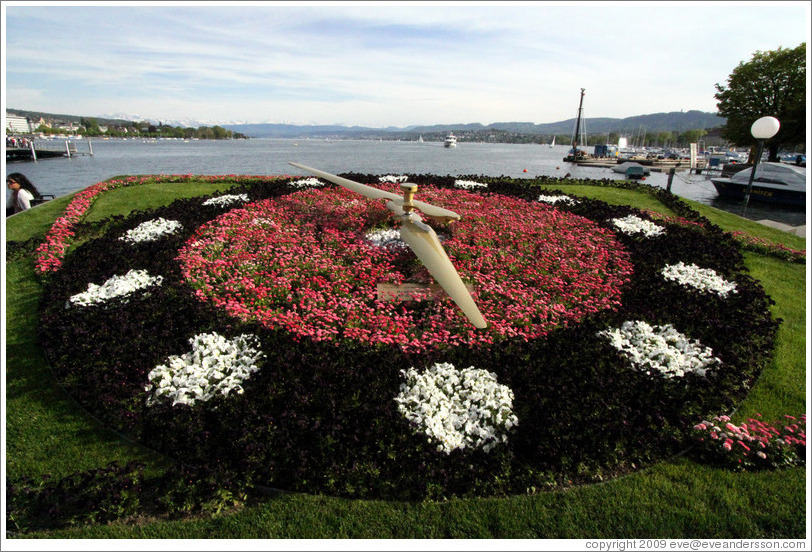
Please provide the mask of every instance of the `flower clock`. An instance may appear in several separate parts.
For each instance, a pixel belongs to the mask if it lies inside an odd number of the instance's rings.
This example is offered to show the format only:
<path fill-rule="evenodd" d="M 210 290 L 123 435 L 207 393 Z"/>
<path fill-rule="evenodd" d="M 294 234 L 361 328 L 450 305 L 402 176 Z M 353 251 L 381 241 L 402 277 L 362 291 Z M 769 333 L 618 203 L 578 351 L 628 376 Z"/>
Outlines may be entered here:
<path fill-rule="evenodd" d="M 458 222 L 432 223 L 442 245 L 488 324 L 476 329 L 399 238 L 396 221 L 384 205 L 315 178 L 236 178 L 229 193 L 184 201 L 103 223 L 104 232 L 48 264 L 41 333 L 57 378 L 78 401 L 113 428 L 181 462 L 209 466 L 267 487 L 354 497 L 411 499 L 510 494 L 600 480 L 649 464 L 685 449 L 697 420 L 731 409 L 743 398 L 769 356 L 776 327 L 763 289 L 746 272 L 736 243 L 713 225 L 658 221 L 631 207 L 615 206 L 540 186 L 543 182 L 499 178 L 410 175 L 423 200 L 461 214 Z M 356 179 L 395 193 L 406 176 L 352 175 Z M 396 297 L 381 297 L 380 285 L 412 291 Z"/>

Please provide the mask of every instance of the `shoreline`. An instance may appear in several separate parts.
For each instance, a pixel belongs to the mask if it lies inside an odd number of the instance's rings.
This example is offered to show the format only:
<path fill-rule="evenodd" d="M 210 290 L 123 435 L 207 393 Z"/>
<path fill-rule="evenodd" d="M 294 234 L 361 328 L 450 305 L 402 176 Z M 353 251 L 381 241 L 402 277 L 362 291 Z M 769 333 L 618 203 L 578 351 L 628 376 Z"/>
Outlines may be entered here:
<path fill-rule="evenodd" d="M 7 172 L 22 172 L 44 193 L 60 197 L 105 180 L 123 175 L 161 174 L 166 175 L 190 174 L 205 175 L 270 175 L 290 173 L 289 161 L 297 161 L 334 173 L 455 175 L 459 177 L 502 176 L 524 179 L 539 177 L 563 178 L 569 173 L 572 179 L 622 180 L 624 176 L 609 169 L 574 166 L 561 160 L 568 146 L 547 147 L 528 144 L 465 143 L 455 148 L 443 148 L 440 143 L 356 140 L 331 140 L 262 138 L 247 140 L 158 140 L 150 141 L 115 139 L 93 141 L 93 156 L 49 159 L 34 163 L 7 163 Z M 743 210 L 737 203 L 720 200 L 714 187 L 703 171 L 701 175 L 678 172 L 673 179 L 672 193 L 680 197 L 741 215 Z M 806 225 L 806 211 L 777 209 L 766 204 L 758 205 L 752 202 L 745 218 L 756 221 L 766 219 L 794 226 Z M 651 172 L 644 183 L 666 189 L 668 174 Z"/>

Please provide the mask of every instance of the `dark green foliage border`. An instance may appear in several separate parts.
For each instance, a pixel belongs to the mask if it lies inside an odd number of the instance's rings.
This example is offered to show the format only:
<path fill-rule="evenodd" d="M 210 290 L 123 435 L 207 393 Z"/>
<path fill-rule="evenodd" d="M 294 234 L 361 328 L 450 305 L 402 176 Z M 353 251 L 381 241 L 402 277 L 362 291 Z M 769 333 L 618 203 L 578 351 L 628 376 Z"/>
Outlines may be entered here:
<path fill-rule="evenodd" d="M 485 350 L 451 349 L 439 355 L 410 356 L 380 347 L 300 342 L 283 333 L 236 321 L 194 299 L 191 289 L 182 279 L 174 255 L 194 229 L 223 212 L 222 208 L 201 206 L 205 198 L 183 199 L 165 207 L 110 219 L 79 229 L 90 236 L 105 233 L 70 252 L 59 272 L 46 277 L 40 334 L 58 382 L 91 413 L 118 431 L 185 462 L 187 469 L 207 469 L 224 479 L 305 492 L 401 500 L 467 496 L 504 495 L 604 480 L 662 459 L 687 448 L 689 430 L 700 416 L 728 412 L 744 398 L 771 354 L 777 323 L 769 314 L 770 301 L 757 281 L 747 276 L 737 242 L 670 193 L 648 189 L 675 213 L 702 226 L 668 223 L 666 236 L 649 239 L 617 235 L 631 255 L 636 269 L 618 312 L 602 312 L 571 328 L 560 328 L 546 339 L 527 343 L 504 342 Z M 399 369 L 437 361 L 488 369 L 514 390 L 520 424 L 508 445 L 488 454 L 475 452 L 438 453 L 396 413 L 392 399 L 399 386 Z M 248 332 L 258 335 L 270 357 L 239 398 L 217 399 L 200 408 L 145 407 L 143 389 L 148 371 L 171 355 L 187 351 L 190 336 L 213 330 L 229 335 Z M 642 319 L 654 324 L 668 323 L 713 349 L 725 364 L 707 380 L 690 376 L 676 380 L 650 379 L 634 371 L 594 333 L 628 319 Z M 67 297 L 132 268 L 142 268 L 165 277 L 165 284 L 147 296 L 101 309 L 65 309 Z M 739 292 L 727 300 L 694 294 L 657 276 L 660 267 L 677 261 L 694 262 L 736 281 Z M 181 221 L 186 232 L 167 241 L 130 247 L 116 239 L 125 231 L 157 216 Z M 489 184 L 487 192 L 518 196 L 534 202 L 540 193 L 555 194 L 539 186 L 567 182 L 551 179 L 533 181 L 473 176 L 464 178 Z M 609 228 L 609 219 L 645 212 L 579 197 L 579 204 L 562 208 Z M 228 193 L 247 193 L 254 201 L 291 192 L 285 181 L 267 181 L 235 187 Z M 451 187 L 456 178 L 410 174 L 410 182 Z M 356 181 L 377 184 L 377 176 L 346 174 Z M 604 185 L 646 189 L 650 187 L 607 180 Z M 180 485 L 169 502 L 184 503 Z"/>

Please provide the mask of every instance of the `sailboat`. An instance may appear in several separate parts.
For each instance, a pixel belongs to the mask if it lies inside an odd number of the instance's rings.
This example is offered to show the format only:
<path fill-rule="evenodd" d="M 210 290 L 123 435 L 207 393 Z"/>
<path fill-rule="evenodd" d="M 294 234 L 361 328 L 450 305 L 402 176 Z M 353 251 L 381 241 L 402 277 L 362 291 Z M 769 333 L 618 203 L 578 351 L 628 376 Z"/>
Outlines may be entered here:
<path fill-rule="evenodd" d="M 422 135 L 423 134 L 419 135 L 419 137 L 417 141 L 420 143 L 423 143 L 424 141 Z"/>
<path fill-rule="evenodd" d="M 556 136 L 554 135 L 552 140 L 550 144 L 549 145 L 550 148 L 553 148 L 555 145 Z"/>

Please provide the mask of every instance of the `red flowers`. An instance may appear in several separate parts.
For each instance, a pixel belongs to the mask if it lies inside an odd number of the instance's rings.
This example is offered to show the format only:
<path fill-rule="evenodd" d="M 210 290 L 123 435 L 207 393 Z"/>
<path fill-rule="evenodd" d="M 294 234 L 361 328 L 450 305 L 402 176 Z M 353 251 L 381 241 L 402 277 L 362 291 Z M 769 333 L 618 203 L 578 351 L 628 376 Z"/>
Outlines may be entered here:
<path fill-rule="evenodd" d="M 694 438 L 700 449 L 700 454 L 738 469 L 776 467 L 803 463 L 805 459 L 806 435 L 806 415 L 802 415 L 799 419 L 785 414 L 786 421 L 765 422 L 760 419 L 751 418 L 736 427 L 727 416 L 717 416 L 694 426 Z M 755 415 L 760 418 L 760 414 Z"/>
<path fill-rule="evenodd" d="M 184 182 L 192 180 L 213 182 L 225 180 L 243 182 L 260 178 L 253 176 L 238 177 L 234 175 L 215 176 L 168 175 L 160 176 L 129 177 L 122 179 L 104 181 L 93 185 L 77 193 L 67 207 L 61 217 L 56 220 L 47 234 L 44 241 L 37 249 L 38 255 L 35 263 L 37 270 L 41 273 L 47 273 L 58 269 L 69 246 L 70 240 L 74 235 L 73 226 L 82 219 L 92 204 L 100 194 L 106 191 L 122 187 L 152 182 L 160 183 L 165 182 Z"/>
<path fill-rule="evenodd" d="M 389 213 L 382 204 L 362 199 L 340 188 L 302 191 L 271 201 L 262 201 L 231 211 L 201 228 L 180 252 L 184 275 L 196 286 L 201 294 L 231 314 L 318 341 L 348 339 L 396 345 L 411 352 L 451 345 L 482 345 L 503 338 L 531 339 L 542 336 L 557 326 L 573 323 L 582 316 L 619 305 L 620 287 L 633 271 L 627 255 L 611 233 L 589 221 L 542 204 L 498 195 L 479 195 L 463 191 L 426 188 L 421 188 L 421 198 L 461 213 L 462 221 L 436 229 L 444 238 L 444 246 L 463 279 L 474 283 L 474 297 L 490 326 L 482 332 L 471 326 L 448 297 L 438 301 L 382 302 L 375 297 L 377 283 L 401 284 L 408 281 L 428 282 L 431 278 L 409 249 L 376 247 L 364 236 L 369 230 L 393 225 Z"/>

